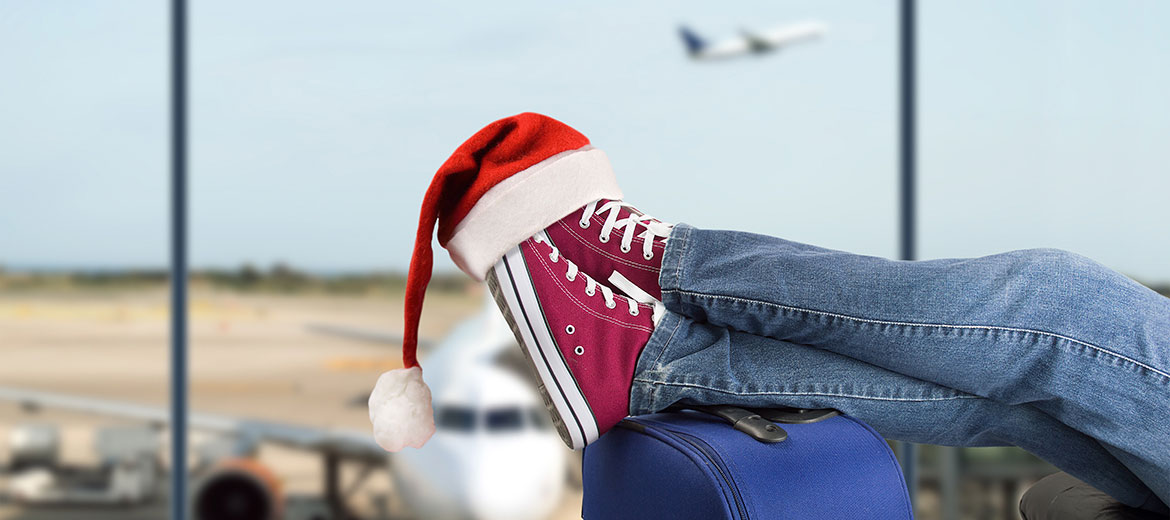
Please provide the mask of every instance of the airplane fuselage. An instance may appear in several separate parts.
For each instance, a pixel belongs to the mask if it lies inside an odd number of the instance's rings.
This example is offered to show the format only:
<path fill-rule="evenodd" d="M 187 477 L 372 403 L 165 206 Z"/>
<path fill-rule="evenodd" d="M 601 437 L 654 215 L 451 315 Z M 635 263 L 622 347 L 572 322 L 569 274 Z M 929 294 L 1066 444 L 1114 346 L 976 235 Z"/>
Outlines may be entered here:
<path fill-rule="evenodd" d="M 680 32 L 689 56 L 693 59 L 701 61 L 723 60 L 746 55 L 761 55 L 773 52 L 783 47 L 824 36 L 826 28 L 823 24 L 815 22 L 805 22 L 759 33 L 745 31 L 739 36 L 716 42 L 710 43 L 686 27 L 681 27 Z"/>
<path fill-rule="evenodd" d="M 439 432 L 421 449 L 401 452 L 394 456 L 392 478 L 396 489 L 412 511 L 426 512 L 426 517 L 435 519 L 518 520 L 537 520 L 547 518 L 562 500 L 568 451 L 556 436 L 538 430 L 526 434 L 511 433 L 503 435 L 486 432 Z"/>

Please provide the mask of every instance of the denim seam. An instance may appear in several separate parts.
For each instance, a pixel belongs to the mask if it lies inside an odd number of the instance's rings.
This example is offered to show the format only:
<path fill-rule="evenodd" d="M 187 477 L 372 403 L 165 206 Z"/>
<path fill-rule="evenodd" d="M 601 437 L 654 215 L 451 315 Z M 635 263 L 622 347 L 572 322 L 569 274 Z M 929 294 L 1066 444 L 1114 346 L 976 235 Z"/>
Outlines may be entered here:
<path fill-rule="evenodd" d="M 955 329 L 1018 332 L 1039 335 L 1067 341 L 1090 348 L 1097 351 L 1120 359 L 1155 373 L 1170 381 L 1170 374 L 1151 366 L 1105 348 L 1059 334 L 1031 329 L 983 325 L 958 325 L 927 323 L 900 322 L 862 318 L 835 313 L 814 310 L 731 296 L 706 294 L 682 290 L 673 289 L 662 292 L 667 292 L 703 298 L 721 299 L 768 306 L 795 312 L 844 319 L 864 323 L 902 327 L 929 327 Z"/>
<path fill-rule="evenodd" d="M 683 268 L 683 259 L 685 258 L 689 242 L 690 228 L 683 228 L 684 233 L 682 237 L 682 246 L 679 252 L 675 268 L 675 287 L 682 287 L 682 282 L 681 280 Z"/>
<path fill-rule="evenodd" d="M 675 335 L 681 326 L 683 322 L 680 318 L 679 320 L 674 320 L 676 321 L 675 325 L 667 339 L 663 342 L 654 362 L 654 370 L 660 370 L 661 368 L 660 360 L 671 343 Z"/>
<path fill-rule="evenodd" d="M 694 388 L 732 395 L 743 396 L 759 396 L 766 395 L 789 396 L 810 396 L 833 397 L 852 398 L 881 401 L 908 402 L 929 402 L 965 399 L 987 399 L 980 396 L 971 395 L 934 398 L 894 398 L 846 394 L 811 392 L 740 392 L 717 388 L 698 384 L 656 381 L 640 378 L 636 378 L 632 381 L 645 384 Z"/>

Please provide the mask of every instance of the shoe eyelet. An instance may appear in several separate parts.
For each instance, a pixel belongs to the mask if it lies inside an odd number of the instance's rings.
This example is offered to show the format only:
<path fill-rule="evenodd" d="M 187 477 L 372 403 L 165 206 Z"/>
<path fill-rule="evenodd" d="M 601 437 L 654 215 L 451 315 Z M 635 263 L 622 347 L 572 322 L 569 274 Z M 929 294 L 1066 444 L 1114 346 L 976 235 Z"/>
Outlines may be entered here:
<path fill-rule="evenodd" d="M 589 228 L 590 224 L 590 220 L 583 220 L 579 221 L 579 226 L 580 228 L 585 229 Z"/>
<path fill-rule="evenodd" d="M 652 251 L 651 253 L 645 254 L 643 256 L 645 260 L 652 260 L 654 257 L 654 255 Z"/>
<path fill-rule="evenodd" d="M 639 311 L 638 307 L 634 307 L 634 308 L 630 310 L 629 314 L 632 316 L 638 316 L 640 313 L 640 309 Z"/>
<path fill-rule="evenodd" d="M 575 354 L 579 356 L 584 354 L 585 350 L 582 346 L 579 345 L 575 347 L 574 352 Z"/>
<path fill-rule="evenodd" d="M 576 275 L 575 275 L 571 277 L 567 274 L 566 275 L 566 280 L 570 282 L 571 282 L 575 281 L 576 277 Z"/>
<path fill-rule="evenodd" d="M 616 302 L 606 302 L 606 307 L 610 309 L 612 309 L 616 308 Z"/>
<path fill-rule="evenodd" d="M 549 260 L 553 262 L 553 263 L 557 263 L 559 260 L 559 256 L 550 253 L 548 256 Z"/>
<path fill-rule="evenodd" d="M 607 235 L 603 235 L 599 236 L 599 241 L 602 243 L 608 243 L 610 239 L 611 238 Z"/>
<path fill-rule="evenodd" d="M 631 251 L 631 247 L 629 246 L 624 245 L 620 248 L 623 253 L 628 253 Z"/>
<path fill-rule="evenodd" d="M 570 335 L 574 334 L 575 330 L 574 326 L 570 324 L 565 327 L 565 332 Z"/>
<path fill-rule="evenodd" d="M 595 295 L 596 294 L 596 290 L 592 290 L 586 289 L 585 293 L 586 295 L 591 297 Z"/>

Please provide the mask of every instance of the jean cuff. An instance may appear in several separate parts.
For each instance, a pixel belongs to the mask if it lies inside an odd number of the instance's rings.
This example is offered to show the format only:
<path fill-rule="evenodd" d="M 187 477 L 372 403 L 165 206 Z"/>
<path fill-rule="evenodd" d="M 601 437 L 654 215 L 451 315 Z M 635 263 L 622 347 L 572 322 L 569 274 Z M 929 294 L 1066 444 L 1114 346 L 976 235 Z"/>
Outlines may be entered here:
<path fill-rule="evenodd" d="M 666 352 L 674 337 L 686 318 L 680 315 L 667 311 L 659 322 L 639 356 L 636 364 L 630 392 L 629 411 L 630 415 L 637 415 L 656 412 L 655 393 L 655 385 L 638 381 L 651 381 L 658 380 L 662 368 L 661 363 L 662 355 Z"/>
<path fill-rule="evenodd" d="M 691 233 L 695 228 L 682 222 L 674 226 L 666 242 L 659 279 L 659 286 L 664 291 L 681 289 L 684 260 L 688 249 Z"/>

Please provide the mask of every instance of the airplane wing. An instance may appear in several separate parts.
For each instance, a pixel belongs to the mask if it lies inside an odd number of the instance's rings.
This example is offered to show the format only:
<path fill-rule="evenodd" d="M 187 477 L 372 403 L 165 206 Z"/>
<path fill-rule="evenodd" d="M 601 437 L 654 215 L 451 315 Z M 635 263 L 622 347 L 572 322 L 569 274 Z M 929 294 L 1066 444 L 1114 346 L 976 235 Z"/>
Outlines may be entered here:
<path fill-rule="evenodd" d="M 378 331 L 321 323 L 311 323 L 306 325 L 307 330 L 319 334 L 375 343 L 401 345 L 404 337 L 398 333 Z M 434 345 L 435 341 L 425 338 L 419 338 L 418 347 L 425 349 Z"/>
<path fill-rule="evenodd" d="M 824 24 L 817 22 L 804 22 L 802 23 L 788 25 L 765 32 L 752 35 L 752 37 L 757 39 L 770 47 L 776 48 L 807 40 L 814 39 L 822 36 L 827 32 L 827 28 Z"/>
<path fill-rule="evenodd" d="M 188 418 L 189 427 L 196 429 L 243 436 L 252 441 L 270 442 L 294 448 L 375 462 L 385 462 L 387 452 L 377 445 L 370 435 L 362 432 L 335 430 L 201 413 L 191 413 Z M 138 404 L 0 386 L 0 401 L 14 402 L 29 410 L 53 408 L 142 421 L 160 426 L 169 423 L 169 411 L 165 408 Z"/>

